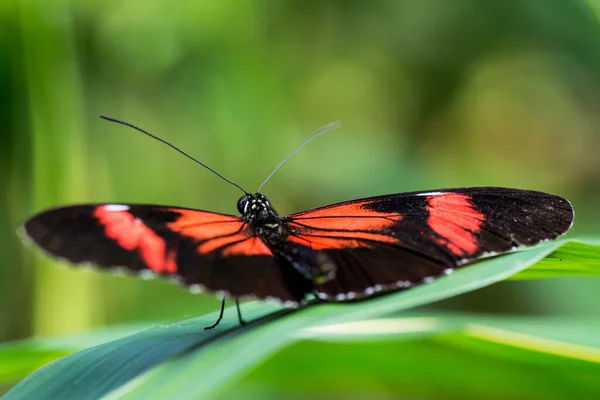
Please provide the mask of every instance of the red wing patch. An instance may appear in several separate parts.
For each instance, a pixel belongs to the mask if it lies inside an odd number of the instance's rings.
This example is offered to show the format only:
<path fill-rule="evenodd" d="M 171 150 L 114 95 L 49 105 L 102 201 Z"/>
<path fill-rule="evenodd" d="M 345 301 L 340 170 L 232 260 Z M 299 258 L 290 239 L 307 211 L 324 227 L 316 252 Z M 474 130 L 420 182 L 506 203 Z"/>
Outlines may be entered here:
<path fill-rule="evenodd" d="M 261 239 L 255 236 L 245 239 L 229 246 L 223 250 L 223 256 L 241 256 L 264 255 L 272 255 L 271 251 Z"/>
<path fill-rule="evenodd" d="M 340 248 L 347 248 L 368 247 L 370 242 L 398 243 L 398 242 L 389 229 L 403 219 L 400 213 L 382 212 L 372 211 L 366 207 L 370 203 L 364 202 L 353 202 L 355 203 L 342 204 L 323 208 L 292 215 L 289 226 L 292 230 L 289 240 L 300 244 L 307 245 L 315 250 L 320 250 Z"/>
<path fill-rule="evenodd" d="M 321 229 L 343 229 L 366 230 L 381 230 L 401 220 L 402 216 L 397 213 L 379 212 L 368 209 L 367 207 L 371 202 L 356 202 L 326 207 L 294 214 L 290 216 L 294 221 L 301 221 L 305 225 Z M 344 225 L 341 228 L 340 224 Z"/>
<path fill-rule="evenodd" d="M 327 237 L 319 237 L 304 235 L 299 235 L 295 236 L 290 236 L 288 240 L 309 247 L 314 250 L 340 249 L 343 248 L 355 248 L 368 246 L 367 244 L 354 239 L 343 239 Z"/>
<path fill-rule="evenodd" d="M 123 248 L 130 251 L 137 251 L 140 257 L 148 266 L 153 271 L 159 273 L 175 273 L 177 268 L 173 253 L 165 251 L 166 247 L 164 240 L 148 227 L 139 219 L 126 210 L 116 209 L 111 205 L 104 205 L 96 208 L 93 214 L 104 227 L 106 236 L 114 240 Z"/>
<path fill-rule="evenodd" d="M 438 240 L 439 244 L 445 246 L 453 253 L 460 256 L 471 254 L 476 252 L 478 248 L 477 240 L 476 236 L 485 220 L 485 215 L 480 212 L 471 204 L 469 195 L 449 192 L 442 194 L 427 196 L 427 203 L 426 208 L 429 214 L 427 222 L 430 228 L 440 236 Z"/>
<path fill-rule="evenodd" d="M 272 253 L 261 239 L 250 235 L 245 224 L 237 217 L 227 215 L 191 210 L 176 210 L 181 215 L 177 220 L 168 224 L 168 228 L 182 235 L 199 241 L 200 243 L 197 249 L 199 253 L 204 254 L 219 250 L 223 256 L 234 255 L 243 255 L 247 256 L 258 255 L 272 255 Z"/>
<path fill-rule="evenodd" d="M 218 250 L 222 250 L 226 247 L 237 243 L 245 240 L 249 237 L 245 234 L 241 233 L 237 233 L 235 234 L 219 237 L 208 239 L 204 241 L 198 246 L 197 251 L 202 254 L 207 254 Z"/>
<path fill-rule="evenodd" d="M 249 236 L 244 233 L 239 233 L 237 234 L 216 238 L 206 240 L 199 245 L 197 249 L 200 254 L 207 254 L 217 250 L 220 250 L 222 256 L 229 256 L 236 255 L 243 256 L 266 255 L 272 255 L 272 253 L 266 245 L 260 238 L 253 236 Z"/>
<path fill-rule="evenodd" d="M 168 224 L 168 228 L 185 236 L 199 240 L 203 240 L 230 235 L 234 235 L 242 230 L 242 223 L 238 217 L 214 213 L 191 210 L 185 210 L 177 209 L 175 210 L 180 216 L 177 220 Z"/>

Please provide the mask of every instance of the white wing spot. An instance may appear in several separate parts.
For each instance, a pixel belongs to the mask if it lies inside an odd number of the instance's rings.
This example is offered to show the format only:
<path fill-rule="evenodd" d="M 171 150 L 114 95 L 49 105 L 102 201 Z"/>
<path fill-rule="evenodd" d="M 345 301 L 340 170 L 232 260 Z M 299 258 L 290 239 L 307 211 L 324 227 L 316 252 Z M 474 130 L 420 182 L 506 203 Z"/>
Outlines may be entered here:
<path fill-rule="evenodd" d="M 198 294 L 202 292 L 203 290 L 203 286 L 199 284 L 191 284 L 189 287 L 189 291 L 193 294 Z"/>
<path fill-rule="evenodd" d="M 115 212 L 126 211 L 130 209 L 130 207 L 126 205 L 118 204 L 107 204 L 109 205 L 105 205 L 104 208 L 106 211 Z"/>
<path fill-rule="evenodd" d="M 338 301 L 342 301 L 346 300 L 347 296 L 343 293 L 342 293 L 335 295 L 335 300 Z"/>
<path fill-rule="evenodd" d="M 442 272 L 446 275 L 449 275 L 453 273 L 454 271 L 454 269 L 452 268 L 447 268 Z"/>
<path fill-rule="evenodd" d="M 443 192 L 422 192 L 424 193 L 419 193 L 415 195 L 418 196 L 435 196 L 447 194 Z"/>
<path fill-rule="evenodd" d="M 423 283 L 430 283 L 434 281 L 434 277 L 433 277 L 429 276 L 431 277 L 426 277 L 423 279 Z"/>
<path fill-rule="evenodd" d="M 367 295 L 371 295 L 375 293 L 375 288 L 373 287 L 368 287 L 364 290 L 364 294 Z"/>
<path fill-rule="evenodd" d="M 144 280 L 148 280 L 152 279 L 156 277 L 156 273 L 150 270 L 144 269 L 146 270 L 141 270 L 138 272 L 138 276 L 142 279 Z"/>
<path fill-rule="evenodd" d="M 297 302 L 289 300 L 282 302 L 282 306 L 285 308 L 298 308 L 299 304 Z"/>
<path fill-rule="evenodd" d="M 114 276 L 121 277 L 125 276 L 127 275 L 129 271 L 125 268 L 120 266 L 115 268 L 112 271 Z"/>

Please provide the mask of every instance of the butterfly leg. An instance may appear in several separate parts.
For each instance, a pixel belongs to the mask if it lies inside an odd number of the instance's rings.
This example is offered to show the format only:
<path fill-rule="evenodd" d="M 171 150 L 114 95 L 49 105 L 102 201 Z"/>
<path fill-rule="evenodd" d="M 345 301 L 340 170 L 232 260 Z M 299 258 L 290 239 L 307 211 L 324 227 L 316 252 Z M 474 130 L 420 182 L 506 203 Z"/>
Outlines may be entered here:
<path fill-rule="evenodd" d="M 237 300 L 236 298 L 236 306 L 238 315 L 238 319 L 241 326 L 245 325 L 246 323 L 242 318 L 239 302 L 238 298 Z"/>
<path fill-rule="evenodd" d="M 215 323 L 212 325 L 204 328 L 204 330 L 211 330 L 217 326 L 220 322 L 223 316 L 225 304 L 225 299 L 223 299 L 219 316 Z M 239 312 L 239 305 L 238 307 L 238 314 Z"/>

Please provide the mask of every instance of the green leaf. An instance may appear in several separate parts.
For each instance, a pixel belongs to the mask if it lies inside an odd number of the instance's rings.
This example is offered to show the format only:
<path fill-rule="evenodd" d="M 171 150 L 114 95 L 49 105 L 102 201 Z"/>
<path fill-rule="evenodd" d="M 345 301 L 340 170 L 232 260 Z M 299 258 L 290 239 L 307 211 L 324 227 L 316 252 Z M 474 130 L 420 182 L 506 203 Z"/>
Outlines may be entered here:
<path fill-rule="evenodd" d="M 101 397 L 105 395 L 114 398 L 199 398 L 219 393 L 283 348 L 301 339 L 302 333 L 318 326 L 351 322 L 391 315 L 400 311 L 419 306 L 483 287 L 507 278 L 536 263 L 570 242 L 563 240 L 538 246 L 534 248 L 483 261 L 474 266 L 464 268 L 451 275 L 407 291 L 398 292 L 353 304 L 322 304 L 306 307 L 295 312 L 283 311 L 268 303 L 253 302 L 242 305 L 245 318 L 250 319 L 267 315 L 243 327 L 237 326 L 234 307 L 227 310 L 219 331 L 204 332 L 203 327 L 209 325 L 216 317 L 215 313 L 157 327 L 111 342 L 98 345 L 63 358 L 35 372 L 7 393 L 6 399 L 26 398 L 30 399 L 75 397 L 80 399 Z M 583 249 L 589 257 L 598 258 L 598 247 L 590 250 Z M 448 324 L 429 328 L 431 333 L 449 328 Z"/>
<path fill-rule="evenodd" d="M 55 361 L 38 370 L 18 384 L 5 395 L 6 399 L 28 399 L 61 398 L 96 399 L 117 387 L 128 382 L 144 371 L 159 363 L 193 348 L 204 341 L 209 342 L 223 333 L 219 331 L 204 331 L 203 327 L 212 324 L 219 313 L 212 313 L 204 316 L 165 325 L 161 325 L 117 340 L 91 347 Z M 259 316 L 253 309 L 258 306 L 264 311 L 271 312 L 276 309 L 271 305 L 258 303 L 249 306 L 250 315 Z M 236 325 L 229 321 L 229 325 Z"/>
<path fill-rule="evenodd" d="M 520 316 L 503 316 L 438 312 L 421 313 L 405 312 L 398 317 L 390 318 L 381 318 L 338 324 L 321 325 L 303 329 L 295 336 L 316 341 L 352 342 L 404 337 L 424 337 L 447 332 L 461 332 L 466 336 L 499 343 L 514 343 L 519 346 L 534 351 L 545 351 L 545 344 L 554 343 L 559 347 L 562 343 L 572 345 L 574 350 L 578 348 L 584 351 L 564 352 L 565 356 L 585 359 L 600 363 L 600 320 L 592 317 L 541 317 L 535 318 Z M 557 353 L 556 349 L 551 349 L 550 353 Z"/>
<path fill-rule="evenodd" d="M 60 337 L 34 338 L 12 342 L 0 345 L 0 385 L 11 383 L 18 379 L 20 379 L 49 362 L 77 351 L 103 343 L 113 341 L 122 337 L 138 332 L 151 326 L 147 324 L 131 324 L 105 328 L 83 334 L 71 335 Z"/>
<path fill-rule="evenodd" d="M 592 244 L 580 241 L 570 241 L 556 250 L 547 257 L 537 263 L 513 276 L 509 279 L 521 280 L 528 279 L 535 279 L 557 277 L 562 277 L 567 275 L 600 276 L 600 243 L 596 242 Z"/>
<path fill-rule="evenodd" d="M 7 385 L 16 381 L 46 364 L 54 360 L 72 353 L 76 349 L 62 350 L 30 348 L 29 346 L 10 346 L 10 348 L 0 349 L 0 353 L 2 356 L 0 374 L 0 385 Z"/>
<path fill-rule="evenodd" d="M 340 334 L 318 337 L 288 347 L 254 369 L 233 386 L 215 394 L 212 398 L 276 399 L 281 398 L 423 398 L 468 399 L 496 398 L 561 399 L 597 399 L 600 392 L 600 381 L 596 378 L 600 372 L 599 346 L 600 328 L 598 321 L 580 318 L 545 318 L 532 322 L 531 318 L 495 317 L 476 315 L 460 315 L 426 314 L 400 318 L 351 323 L 362 326 L 362 334 L 353 335 L 356 340 L 350 342 Z M 396 337 L 391 336 L 388 329 L 393 322 L 397 327 L 416 326 L 423 320 L 433 321 L 439 326 L 454 327 L 439 335 L 408 336 L 402 328 Z M 595 342 L 584 346 L 577 343 L 587 332 L 596 338 Z M 559 341 L 548 335 L 557 330 L 563 332 L 564 339 Z M 373 328 L 382 322 L 385 328 L 381 331 Z"/>

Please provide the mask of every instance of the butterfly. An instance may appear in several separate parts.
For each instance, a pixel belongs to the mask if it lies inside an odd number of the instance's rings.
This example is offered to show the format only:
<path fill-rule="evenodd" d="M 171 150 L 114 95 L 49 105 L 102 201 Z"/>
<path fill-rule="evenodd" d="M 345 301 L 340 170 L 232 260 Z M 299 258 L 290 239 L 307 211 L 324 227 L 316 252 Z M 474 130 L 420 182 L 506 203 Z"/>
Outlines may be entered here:
<path fill-rule="evenodd" d="M 283 216 L 279 215 L 267 197 L 259 191 L 279 168 L 303 145 L 336 125 L 326 126 L 306 139 L 281 162 L 255 193 L 250 193 L 171 144 L 127 122 L 104 116 L 108 120 L 132 127 L 170 146 L 244 191 L 237 203 L 238 216 L 181 207 L 134 204 L 95 204 L 73 205 L 46 210 L 30 218 L 24 225 L 26 236 L 48 254 L 75 264 L 91 264 L 102 269 L 125 269 L 146 278 L 155 276 L 172 277 L 195 293 L 207 291 L 223 298 L 219 319 L 209 329 L 215 328 L 222 319 L 225 299 L 236 300 L 239 322 L 243 323 L 238 300 L 251 299 L 277 300 L 287 307 L 301 307 L 312 294 L 319 299 L 336 302 L 365 298 L 381 292 L 405 289 L 436 280 L 478 260 L 557 238 L 568 231 L 573 224 L 574 212 L 568 200 L 554 195 L 536 191 L 495 187 L 474 187 L 393 194 L 348 201 Z"/>

